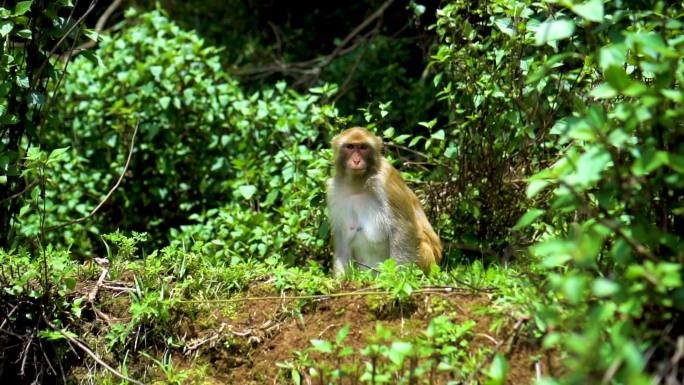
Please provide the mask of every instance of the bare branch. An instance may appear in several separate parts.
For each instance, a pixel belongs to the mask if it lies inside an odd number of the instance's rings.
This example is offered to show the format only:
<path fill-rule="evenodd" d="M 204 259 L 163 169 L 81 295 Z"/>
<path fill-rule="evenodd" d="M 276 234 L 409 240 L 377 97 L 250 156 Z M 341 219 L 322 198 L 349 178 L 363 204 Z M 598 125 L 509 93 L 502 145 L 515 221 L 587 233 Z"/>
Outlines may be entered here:
<path fill-rule="evenodd" d="M 256 75 L 259 77 L 275 73 L 297 73 L 307 75 L 318 75 L 323 67 L 327 66 L 336 58 L 352 51 L 357 48 L 358 43 L 350 45 L 348 44 L 359 36 L 364 29 L 375 20 L 381 17 L 394 0 L 387 0 L 372 14 L 350 32 L 332 52 L 322 57 L 315 58 L 300 62 L 290 63 L 285 63 L 278 60 L 275 62 L 262 67 L 244 70 L 232 71 L 232 74 L 239 76 L 245 76 Z M 363 38 L 358 40 L 363 42 Z"/>
<path fill-rule="evenodd" d="M 97 20 L 94 30 L 98 34 L 102 32 L 108 20 L 111 16 L 116 10 L 123 2 L 123 0 L 114 0 Z M 89 40 L 62 55 L 62 60 L 67 60 L 75 55 L 80 52 L 94 47 L 98 43 L 93 40 Z"/>
<path fill-rule="evenodd" d="M 46 230 L 50 231 L 61 228 L 66 226 L 85 221 L 96 213 L 112 195 L 114 191 L 118 188 L 123 179 L 126 172 L 129 166 L 135 142 L 135 138 L 138 131 L 139 121 L 136 124 L 131 140 L 128 157 L 123 170 L 119 178 L 115 184 L 110 190 L 100 203 L 87 215 L 77 219 L 68 222 L 53 226 Z"/>
<path fill-rule="evenodd" d="M 95 353 L 83 342 L 77 339 L 62 329 L 58 327 L 49 321 L 47 317 L 43 313 L 43 319 L 51 328 L 59 333 L 70 342 L 78 347 L 90 356 L 94 360 L 110 372 L 122 380 L 127 381 L 133 383 L 137 385 L 145 385 L 141 382 L 126 376 L 109 365 L 105 362 Z"/>
<path fill-rule="evenodd" d="M 0 200 L 0 204 L 2 204 L 6 202 L 14 199 L 22 195 L 35 186 L 39 183 L 39 179 L 36 179 L 29 184 L 21 191 L 8 197 L 4 198 L 5 199 Z"/>

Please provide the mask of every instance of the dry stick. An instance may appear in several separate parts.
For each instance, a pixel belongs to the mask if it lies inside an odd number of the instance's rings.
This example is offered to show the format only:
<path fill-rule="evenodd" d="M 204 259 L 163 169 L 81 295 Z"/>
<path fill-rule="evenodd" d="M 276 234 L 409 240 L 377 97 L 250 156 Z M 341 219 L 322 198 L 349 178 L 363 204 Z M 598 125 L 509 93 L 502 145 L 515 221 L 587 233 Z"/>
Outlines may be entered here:
<path fill-rule="evenodd" d="M 81 349 L 97 362 L 113 374 L 123 380 L 139 385 L 144 385 L 144 383 L 133 379 L 121 373 L 106 363 L 83 342 L 82 342 L 68 334 L 67 332 L 50 322 L 47 317 L 43 313 L 43 319 L 51 328 L 59 333 L 69 341 Z"/>
<path fill-rule="evenodd" d="M 131 140 L 128 157 L 123 170 L 119 178 L 115 184 L 110 190 L 104 198 L 90 213 L 83 217 L 61 224 L 53 226 L 47 229 L 47 231 L 51 231 L 57 229 L 77 223 L 82 222 L 89 218 L 97 212 L 111 196 L 118 187 L 123 179 L 126 172 L 130 163 L 135 142 L 135 138 L 138 131 L 139 121 L 136 124 Z"/>
<path fill-rule="evenodd" d="M 500 341 L 488 355 L 485 360 L 481 361 L 463 384 L 469 384 L 473 381 L 475 377 L 481 370 L 484 364 L 492 360 L 497 353 L 498 353 L 505 343 L 512 339 L 518 332 L 523 323 L 529 319 L 526 318 L 519 318 L 513 328 L 510 334 Z"/>
<path fill-rule="evenodd" d="M 258 68 L 244 71 L 235 71 L 232 73 L 238 76 L 251 75 L 272 72 L 270 73 L 290 71 L 297 69 L 302 68 L 300 72 L 307 73 L 315 72 L 315 69 L 319 70 L 331 62 L 337 57 L 351 51 L 356 45 L 347 48 L 343 48 L 372 22 L 381 16 L 384 12 L 395 0 L 388 0 L 344 38 L 342 42 L 329 54 L 322 58 L 316 58 L 296 63 L 287 64 L 279 62 Z M 314 69 L 309 69 L 305 68 L 313 65 Z"/>
<path fill-rule="evenodd" d="M 395 0 L 388 0 L 379 7 L 370 17 L 365 20 L 351 32 L 333 52 L 332 54 L 328 56 L 324 62 L 319 66 L 322 67 L 330 63 L 339 52 L 345 46 L 357 35 L 364 29 L 372 22 L 377 18 L 379 18 L 384 12 Z"/>
<path fill-rule="evenodd" d="M 275 296 L 249 297 L 226 299 L 184 300 L 180 300 L 179 303 L 233 303 L 251 301 L 266 301 L 279 300 L 310 299 L 324 299 L 340 297 L 365 296 L 368 295 L 388 295 L 388 291 L 373 290 L 375 291 L 361 291 L 334 293 L 328 294 L 289 296 Z M 466 289 L 453 287 L 434 287 L 430 288 L 414 289 L 413 293 L 451 293 L 457 291 L 466 291 Z"/>
<path fill-rule="evenodd" d="M 109 271 L 109 268 L 104 268 L 96 284 L 87 297 L 87 302 L 92 306 L 94 303 L 100 287 L 101 287 Z"/>
<path fill-rule="evenodd" d="M 4 329 L 5 326 L 8 320 L 10 319 L 17 309 L 19 305 L 15 305 L 9 313 L 7 313 L 7 314 L 0 325 L 0 330 Z"/>

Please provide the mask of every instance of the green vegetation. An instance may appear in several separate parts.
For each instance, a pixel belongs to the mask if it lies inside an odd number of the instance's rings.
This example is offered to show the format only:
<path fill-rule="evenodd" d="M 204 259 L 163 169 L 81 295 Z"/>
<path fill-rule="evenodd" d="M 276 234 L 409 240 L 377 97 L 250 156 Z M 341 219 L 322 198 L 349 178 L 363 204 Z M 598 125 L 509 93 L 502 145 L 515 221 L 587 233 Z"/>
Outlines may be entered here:
<path fill-rule="evenodd" d="M 684 7 L 664 1 L 530 1 L 358 2 L 315 5 L 304 16 L 286 4 L 257 5 L 234 1 L 211 6 L 195 1 L 130 2 L 131 7 L 34 0 L 0 5 L 0 383 L 315 384 L 670 384 L 682 381 L 684 158 Z M 445 246 L 444 262 L 426 275 L 414 266 L 398 266 L 393 261 L 337 279 L 330 272 L 330 233 L 325 211 L 325 182 L 330 173 L 329 141 L 338 130 L 358 123 L 384 137 L 388 157 L 420 197 Z"/>

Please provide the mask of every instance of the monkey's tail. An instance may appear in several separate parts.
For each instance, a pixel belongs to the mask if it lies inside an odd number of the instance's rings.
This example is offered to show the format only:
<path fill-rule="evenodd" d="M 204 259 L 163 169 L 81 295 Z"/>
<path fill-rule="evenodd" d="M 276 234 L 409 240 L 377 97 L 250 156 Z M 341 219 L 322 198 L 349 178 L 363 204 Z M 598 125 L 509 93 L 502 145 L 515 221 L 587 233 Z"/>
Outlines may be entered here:
<path fill-rule="evenodd" d="M 442 257 L 442 246 L 439 237 L 431 230 L 424 229 L 420 237 L 419 246 L 419 265 L 424 272 L 429 272 L 431 268 L 432 264 L 439 264 Z"/>

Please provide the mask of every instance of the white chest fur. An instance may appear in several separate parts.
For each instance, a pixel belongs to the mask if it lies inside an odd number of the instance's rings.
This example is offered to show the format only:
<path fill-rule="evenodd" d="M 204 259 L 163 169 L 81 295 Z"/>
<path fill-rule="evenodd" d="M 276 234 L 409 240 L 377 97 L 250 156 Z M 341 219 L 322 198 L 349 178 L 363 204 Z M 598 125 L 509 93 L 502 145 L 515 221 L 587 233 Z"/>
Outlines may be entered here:
<path fill-rule="evenodd" d="M 388 208 L 379 198 L 369 192 L 340 194 L 332 199 L 331 206 L 332 222 L 336 235 L 343 237 L 353 259 L 363 264 L 371 267 L 389 258 L 390 222 Z"/>

